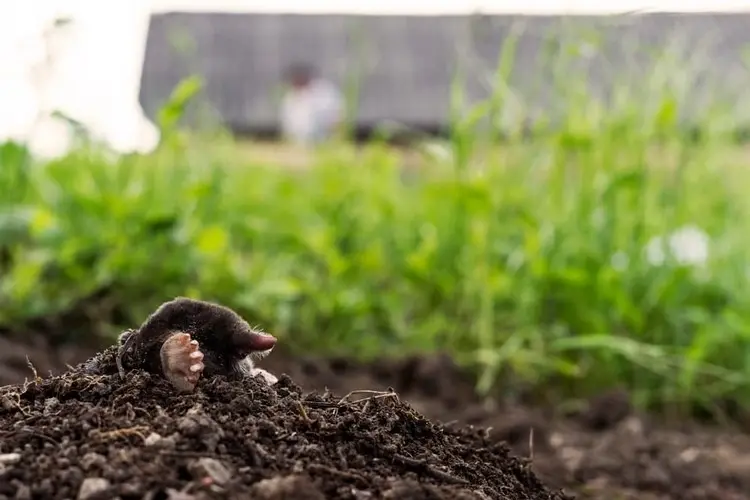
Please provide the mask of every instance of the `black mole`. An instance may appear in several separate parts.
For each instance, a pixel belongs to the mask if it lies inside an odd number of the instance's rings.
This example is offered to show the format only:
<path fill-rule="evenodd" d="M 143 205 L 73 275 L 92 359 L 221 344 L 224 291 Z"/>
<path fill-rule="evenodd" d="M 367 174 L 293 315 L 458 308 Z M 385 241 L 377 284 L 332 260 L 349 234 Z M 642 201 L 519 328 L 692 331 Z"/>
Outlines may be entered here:
<path fill-rule="evenodd" d="M 163 304 L 145 320 L 138 329 L 125 331 L 120 336 L 116 362 L 121 378 L 127 369 L 141 368 L 151 373 L 160 373 L 171 382 L 179 392 L 192 392 L 202 374 L 207 376 L 239 374 L 249 376 L 262 376 L 270 385 L 277 382 L 276 377 L 264 370 L 255 367 L 254 360 L 270 353 L 277 341 L 275 337 L 251 328 L 247 322 L 231 309 L 214 303 L 180 297 Z"/>

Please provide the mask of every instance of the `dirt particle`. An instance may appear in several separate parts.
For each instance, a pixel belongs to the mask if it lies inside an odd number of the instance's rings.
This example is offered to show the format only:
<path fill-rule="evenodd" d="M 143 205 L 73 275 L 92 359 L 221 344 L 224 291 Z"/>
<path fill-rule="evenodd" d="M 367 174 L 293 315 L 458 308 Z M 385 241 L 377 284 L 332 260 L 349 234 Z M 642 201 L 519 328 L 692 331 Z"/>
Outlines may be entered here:
<path fill-rule="evenodd" d="M 29 486 L 24 484 L 20 484 L 16 483 L 17 489 L 15 496 L 15 500 L 32 500 L 32 494 L 31 490 Z"/>
<path fill-rule="evenodd" d="M 44 411 L 45 415 L 48 415 L 52 413 L 56 409 L 59 404 L 59 400 L 57 398 L 51 397 L 52 398 L 47 398 L 44 402 Z"/>
<path fill-rule="evenodd" d="M 0 466 L 3 466 L 17 464 L 21 459 L 21 455 L 18 453 L 6 453 L 4 454 L 0 454 Z"/>
<path fill-rule="evenodd" d="M 299 475 L 290 475 L 271 478 L 260 481 L 253 487 L 252 492 L 258 500 L 325 500 L 326 498 L 316 486 L 311 482 L 309 478 Z"/>
<path fill-rule="evenodd" d="M 95 478 L 93 477 L 84 479 L 80 487 L 77 498 L 79 500 L 91 500 L 95 498 L 100 498 L 102 494 L 106 492 L 110 487 L 110 482 L 103 478 Z"/>
<path fill-rule="evenodd" d="M 441 488 L 431 485 L 422 484 L 417 481 L 408 479 L 410 480 L 395 481 L 388 490 L 385 491 L 383 495 L 384 500 L 399 500 L 407 498 L 417 500 L 426 500 L 436 498 L 453 498 L 456 500 L 484 500 L 485 497 L 472 491 L 456 491 L 450 488 Z"/>
<path fill-rule="evenodd" d="M 101 454 L 93 452 L 89 452 L 82 457 L 80 463 L 84 471 L 90 471 L 95 468 L 101 470 L 106 466 L 107 462 L 107 458 Z"/>
<path fill-rule="evenodd" d="M 167 500 L 197 500 L 197 497 L 188 493 L 170 488 L 166 490 Z"/>
<path fill-rule="evenodd" d="M 206 478 L 210 479 L 210 484 L 215 484 L 222 485 L 226 483 L 231 479 L 232 475 L 231 471 L 222 463 L 215 459 L 203 457 L 188 464 L 188 469 L 194 478 L 207 484 Z"/>
<path fill-rule="evenodd" d="M 148 435 L 144 441 L 145 446 L 155 446 L 162 442 L 164 438 L 160 435 L 154 432 L 153 432 Z"/>
<path fill-rule="evenodd" d="M 197 437 L 205 445 L 207 450 L 212 453 L 216 451 L 216 448 L 220 440 L 225 436 L 221 426 L 203 411 L 202 405 L 196 405 L 188 410 L 185 416 L 178 421 L 178 429 L 184 436 L 191 437 Z"/>

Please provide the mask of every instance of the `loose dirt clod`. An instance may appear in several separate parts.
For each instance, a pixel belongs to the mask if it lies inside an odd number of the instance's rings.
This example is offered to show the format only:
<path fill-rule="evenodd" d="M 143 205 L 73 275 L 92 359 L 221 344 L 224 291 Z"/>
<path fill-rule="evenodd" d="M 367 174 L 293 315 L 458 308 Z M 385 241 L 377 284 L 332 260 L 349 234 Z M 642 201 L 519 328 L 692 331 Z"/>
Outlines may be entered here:
<path fill-rule="evenodd" d="M 285 375 L 273 387 L 258 378 L 216 376 L 199 381 L 196 393 L 178 396 L 166 379 L 143 371 L 130 371 L 123 381 L 116 375 L 89 376 L 79 367 L 61 376 L 0 388 L 0 400 L 14 402 L 0 408 L 0 455 L 19 457 L 5 462 L 0 483 L 0 498 L 116 498 L 128 499 L 155 498 L 192 499 L 215 498 L 254 498 L 270 500 L 367 499 L 516 499 L 563 500 L 564 495 L 547 490 L 524 462 L 509 455 L 508 448 L 489 439 L 484 429 L 443 427 L 429 421 L 392 393 L 362 393 L 345 397 L 313 393 L 306 395 Z M 114 362 L 113 350 L 97 358 Z"/>
<path fill-rule="evenodd" d="M 107 492 L 110 487 L 110 483 L 107 479 L 91 477 L 84 479 L 81 485 L 77 496 L 78 500 L 90 500 Z"/>

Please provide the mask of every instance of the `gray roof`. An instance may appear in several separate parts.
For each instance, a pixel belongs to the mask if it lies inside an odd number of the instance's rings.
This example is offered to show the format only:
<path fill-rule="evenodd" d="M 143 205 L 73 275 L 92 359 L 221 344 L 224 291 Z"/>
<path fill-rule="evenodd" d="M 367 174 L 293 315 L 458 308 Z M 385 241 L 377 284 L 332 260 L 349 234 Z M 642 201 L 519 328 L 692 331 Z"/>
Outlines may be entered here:
<path fill-rule="evenodd" d="M 750 14 L 658 14 L 609 17 L 442 16 L 430 17 L 193 13 L 171 13 L 152 16 L 142 79 L 141 102 L 150 117 L 184 76 L 197 73 L 205 79 L 205 102 L 218 113 L 221 121 L 236 129 L 277 128 L 276 93 L 281 73 L 291 62 L 309 61 L 356 99 L 356 122 L 365 126 L 389 119 L 413 126 L 440 126 L 449 123 L 451 84 L 459 69 L 466 77 L 467 98 L 472 102 L 490 95 L 492 75 L 504 42 L 513 39 L 512 33 L 520 33 L 510 83 L 519 99 L 544 113 L 576 101 L 561 97 L 559 87 L 571 88 L 570 82 L 591 82 L 594 94 L 609 95 L 615 87 L 654 96 L 645 90 L 667 84 L 679 107 L 697 111 L 700 105 L 717 99 L 729 101 L 739 113 L 745 104 L 738 97 L 750 82 L 743 55 L 750 38 Z M 697 73 L 695 79 L 684 78 L 688 66 Z M 654 63 L 656 57 L 671 57 L 672 62 Z"/>

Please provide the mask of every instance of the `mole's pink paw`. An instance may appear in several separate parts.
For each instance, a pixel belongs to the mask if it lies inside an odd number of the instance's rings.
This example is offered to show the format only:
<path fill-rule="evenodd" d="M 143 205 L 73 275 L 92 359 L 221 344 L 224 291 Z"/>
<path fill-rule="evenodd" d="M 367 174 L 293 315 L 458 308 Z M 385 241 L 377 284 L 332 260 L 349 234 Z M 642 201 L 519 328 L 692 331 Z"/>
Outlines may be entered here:
<path fill-rule="evenodd" d="M 165 376 L 180 392 L 192 392 L 196 385 L 204 369 L 203 359 L 204 355 L 199 349 L 198 342 L 191 339 L 190 335 L 185 333 L 175 333 L 164 342 L 161 349 L 161 357 L 162 369 Z"/>

